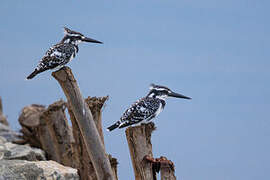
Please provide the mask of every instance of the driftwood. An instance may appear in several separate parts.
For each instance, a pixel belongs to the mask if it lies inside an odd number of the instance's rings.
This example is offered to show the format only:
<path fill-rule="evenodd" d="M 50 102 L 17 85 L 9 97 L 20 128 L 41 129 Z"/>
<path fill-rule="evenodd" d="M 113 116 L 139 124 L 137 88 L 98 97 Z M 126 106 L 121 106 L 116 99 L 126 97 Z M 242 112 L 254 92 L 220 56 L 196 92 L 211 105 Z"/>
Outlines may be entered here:
<path fill-rule="evenodd" d="M 153 157 L 151 139 L 151 133 L 155 130 L 155 126 L 153 122 L 146 124 L 139 125 L 141 126 L 130 127 L 126 129 L 126 136 L 128 143 L 129 148 L 133 166 L 135 177 L 136 180 L 155 180 L 156 178 L 156 174 L 153 170 L 152 167 L 152 163 L 149 162 L 145 160 L 145 156 Z"/>
<path fill-rule="evenodd" d="M 4 124 L 8 126 L 9 125 L 6 117 L 4 116 L 3 111 L 2 100 L 0 96 L 0 123 Z"/>
<path fill-rule="evenodd" d="M 109 160 L 105 152 L 105 149 L 97 129 L 90 110 L 83 98 L 80 92 L 79 88 L 73 75 L 70 68 L 65 67 L 57 71 L 52 73 L 52 76 L 58 81 L 62 88 L 66 96 L 71 109 L 75 118 L 73 119 L 77 122 L 78 128 L 81 134 L 83 142 L 85 145 L 88 154 L 94 167 L 97 177 L 97 179 L 101 180 L 106 179 L 108 180 L 115 179 L 111 168 Z"/>

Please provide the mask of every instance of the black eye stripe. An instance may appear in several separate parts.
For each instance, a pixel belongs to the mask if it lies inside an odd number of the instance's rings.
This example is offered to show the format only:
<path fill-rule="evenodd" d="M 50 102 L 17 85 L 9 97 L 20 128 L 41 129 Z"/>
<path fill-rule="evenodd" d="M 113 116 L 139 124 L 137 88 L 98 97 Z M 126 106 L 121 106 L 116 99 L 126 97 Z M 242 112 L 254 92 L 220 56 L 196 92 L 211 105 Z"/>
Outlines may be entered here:
<path fill-rule="evenodd" d="M 163 90 L 162 92 L 163 94 L 167 94 L 169 92 L 167 90 Z"/>
<path fill-rule="evenodd" d="M 154 89 L 150 92 L 152 93 L 157 94 L 168 94 L 168 90 L 159 90 Z"/>

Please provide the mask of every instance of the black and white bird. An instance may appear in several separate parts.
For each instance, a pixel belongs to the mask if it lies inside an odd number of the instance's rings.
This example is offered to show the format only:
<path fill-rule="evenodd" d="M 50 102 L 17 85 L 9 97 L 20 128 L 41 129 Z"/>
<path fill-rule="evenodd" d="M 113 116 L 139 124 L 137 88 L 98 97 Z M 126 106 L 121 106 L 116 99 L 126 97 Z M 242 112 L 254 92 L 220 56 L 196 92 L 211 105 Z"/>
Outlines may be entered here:
<path fill-rule="evenodd" d="M 166 102 L 165 104 L 165 99 L 168 97 L 174 97 L 179 98 L 190 99 L 192 98 L 174 92 L 168 88 L 164 86 L 157 85 L 151 84 L 150 87 L 150 91 L 147 96 L 140 99 L 130 106 L 124 113 L 120 119 L 120 120 L 111 126 L 106 129 L 109 131 L 111 131 L 117 128 L 121 128 L 140 123 L 146 123 L 158 116 L 160 112 L 164 109 Z"/>
<path fill-rule="evenodd" d="M 51 69 L 60 69 L 74 58 L 78 52 L 79 51 L 78 44 L 82 42 L 101 43 L 103 43 L 102 42 L 86 37 L 82 34 L 78 32 L 69 29 L 65 27 L 64 26 L 64 31 L 65 35 L 61 41 L 57 44 L 53 46 L 47 51 L 45 55 L 39 62 L 39 63 L 35 69 L 27 78 L 27 79 L 31 79 L 41 72 Z"/>

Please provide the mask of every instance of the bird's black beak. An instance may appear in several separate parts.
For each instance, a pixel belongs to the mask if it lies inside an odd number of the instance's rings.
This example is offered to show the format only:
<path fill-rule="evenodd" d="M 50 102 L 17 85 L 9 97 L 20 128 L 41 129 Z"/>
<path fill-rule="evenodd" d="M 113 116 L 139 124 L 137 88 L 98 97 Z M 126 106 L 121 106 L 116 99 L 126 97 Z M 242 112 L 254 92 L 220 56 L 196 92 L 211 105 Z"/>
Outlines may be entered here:
<path fill-rule="evenodd" d="M 168 95 L 168 96 L 172 97 L 181 98 L 188 99 L 192 99 L 190 97 L 184 96 L 184 95 L 173 92 L 169 92 Z"/>
<path fill-rule="evenodd" d="M 86 42 L 97 43 L 103 44 L 103 42 L 97 41 L 97 40 L 86 37 L 84 37 L 83 36 L 82 41 Z"/>

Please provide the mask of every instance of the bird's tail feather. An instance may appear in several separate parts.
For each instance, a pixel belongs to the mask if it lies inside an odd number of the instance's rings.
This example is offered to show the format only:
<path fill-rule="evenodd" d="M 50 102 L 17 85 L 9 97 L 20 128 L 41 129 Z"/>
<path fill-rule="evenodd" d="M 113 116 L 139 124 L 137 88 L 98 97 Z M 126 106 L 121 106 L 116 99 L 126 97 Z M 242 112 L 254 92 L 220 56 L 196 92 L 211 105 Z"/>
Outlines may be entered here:
<path fill-rule="evenodd" d="M 27 78 L 28 80 L 31 79 L 36 76 L 39 72 L 36 68 Z"/>
<path fill-rule="evenodd" d="M 120 126 L 120 122 L 119 121 L 107 128 L 108 131 L 111 131 L 119 127 Z"/>

